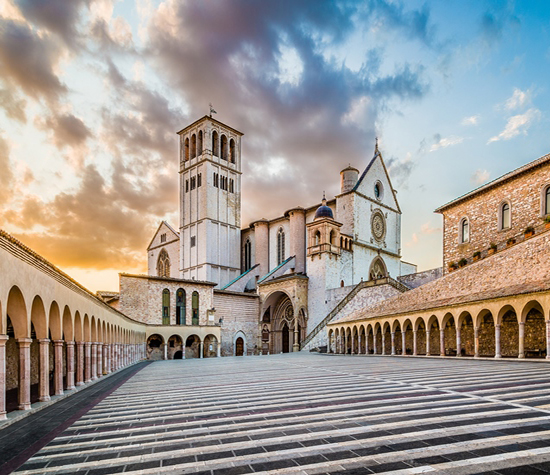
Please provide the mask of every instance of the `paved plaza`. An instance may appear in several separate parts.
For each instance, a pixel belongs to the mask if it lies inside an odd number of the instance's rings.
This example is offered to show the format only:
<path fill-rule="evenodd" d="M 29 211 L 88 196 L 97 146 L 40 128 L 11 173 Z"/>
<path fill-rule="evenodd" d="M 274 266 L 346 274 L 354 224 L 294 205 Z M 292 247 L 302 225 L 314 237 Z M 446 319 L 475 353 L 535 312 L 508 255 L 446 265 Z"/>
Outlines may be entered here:
<path fill-rule="evenodd" d="M 186 473 L 224 475 L 253 473 L 288 474 L 440 473 L 449 474 L 550 474 L 550 365 L 544 362 L 368 356 L 331 356 L 301 353 L 258 357 L 163 361 L 147 364 L 63 431 L 19 468 L 18 473 L 31 474 Z"/>

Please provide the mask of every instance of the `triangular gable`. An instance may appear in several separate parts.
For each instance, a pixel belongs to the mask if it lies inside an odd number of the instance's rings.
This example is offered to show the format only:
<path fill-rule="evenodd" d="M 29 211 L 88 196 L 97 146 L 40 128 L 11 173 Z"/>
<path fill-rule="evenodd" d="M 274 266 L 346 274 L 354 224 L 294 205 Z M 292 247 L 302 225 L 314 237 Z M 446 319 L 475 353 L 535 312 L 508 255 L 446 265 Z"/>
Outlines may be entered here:
<path fill-rule="evenodd" d="M 179 239 L 179 233 L 174 230 L 166 221 L 161 221 L 161 222 L 149 244 L 146 249 L 149 250 L 155 241 L 156 237 L 165 232 L 167 233 L 167 242 L 173 241 L 175 239 Z M 168 237 L 170 234 L 171 238 Z"/>
<path fill-rule="evenodd" d="M 371 182 L 367 185 L 366 177 L 371 173 L 376 173 L 376 178 L 382 183 L 384 195 L 381 202 L 388 206 L 396 208 L 400 212 L 401 212 L 398 201 L 382 156 L 378 148 L 378 144 L 376 144 L 373 158 L 371 160 L 357 182 L 352 191 L 358 192 L 374 200 L 376 200 L 374 193 L 374 186 L 371 186 Z M 372 184 L 374 185 L 374 179 Z"/>

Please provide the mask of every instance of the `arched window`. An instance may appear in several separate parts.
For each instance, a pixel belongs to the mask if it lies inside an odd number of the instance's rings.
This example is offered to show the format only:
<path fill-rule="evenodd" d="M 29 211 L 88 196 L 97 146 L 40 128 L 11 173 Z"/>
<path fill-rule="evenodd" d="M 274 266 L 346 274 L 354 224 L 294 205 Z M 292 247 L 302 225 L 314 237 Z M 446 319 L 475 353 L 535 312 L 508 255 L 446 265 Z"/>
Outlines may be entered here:
<path fill-rule="evenodd" d="M 384 261 L 380 257 L 376 257 L 371 265 L 371 268 L 369 274 L 369 279 L 374 280 L 386 277 L 387 273 L 386 267 Z"/>
<path fill-rule="evenodd" d="M 222 135 L 221 138 L 221 158 L 225 160 L 229 159 L 228 158 L 228 148 L 227 137 L 224 135 Z"/>
<path fill-rule="evenodd" d="M 465 243 L 469 242 L 469 223 L 467 218 L 463 218 L 460 223 L 460 243 Z"/>
<path fill-rule="evenodd" d="M 545 215 L 549 215 L 550 213 L 550 187 L 549 185 L 546 189 L 545 196 L 545 200 L 544 213 Z"/>
<path fill-rule="evenodd" d="M 198 155 L 202 155 L 203 151 L 203 134 L 202 129 L 200 132 L 199 130 L 198 136 L 197 151 Z"/>
<path fill-rule="evenodd" d="M 231 163 L 235 163 L 235 143 L 234 139 L 231 139 L 230 142 L 230 161 Z"/>
<path fill-rule="evenodd" d="M 213 131 L 212 136 L 212 153 L 214 156 L 218 156 L 219 154 L 219 142 L 218 135 L 217 131 Z"/>
<path fill-rule="evenodd" d="M 316 231 L 314 237 L 314 245 L 316 246 L 320 245 L 321 237 L 320 231 Z"/>
<path fill-rule="evenodd" d="M 329 236 L 329 241 L 331 245 L 336 245 L 336 241 L 335 234 L 333 230 L 331 230 Z"/>
<path fill-rule="evenodd" d="M 176 325 L 186 325 L 186 294 L 184 289 L 181 288 L 177 290 L 176 297 Z"/>
<path fill-rule="evenodd" d="M 277 265 L 279 265 L 284 261 L 285 251 L 285 234 L 283 228 L 280 228 L 277 234 Z"/>
<path fill-rule="evenodd" d="M 247 239 L 244 246 L 244 271 L 250 270 L 251 266 L 251 243 L 249 239 L 247 237 Z"/>
<path fill-rule="evenodd" d="M 500 219 L 501 223 L 501 229 L 507 229 L 511 227 L 511 212 L 509 203 L 504 203 L 501 207 Z"/>
<path fill-rule="evenodd" d="M 188 161 L 189 159 L 189 151 L 190 153 L 189 146 L 189 138 L 186 138 L 185 141 L 185 161 Z"/>
<path fill-rule="evenodd" d="M 165 325 L 169 325 L 170 323 L 170 292 L 167 288 L 163 290 L 162 299 L 162 324 Z"/>
<path fill-rule="evenodd" d="M 196 136 L 194 133 L 191 138 L 191 158 L 195 158 L 196 156 L 197 149 L 196 144 Z"/>
<path fill-rule="evenodd" d="M 192 292 L 192 325 L 199 325 L 199 295 L 197 291 Z"/>
<path fill-rule="evenodd" d="M 162 249 L 159 255 L 157 263 L 157 275 L 160 277 L 170 277 L 170 260 L 168 254 L 165 249 Z"/>

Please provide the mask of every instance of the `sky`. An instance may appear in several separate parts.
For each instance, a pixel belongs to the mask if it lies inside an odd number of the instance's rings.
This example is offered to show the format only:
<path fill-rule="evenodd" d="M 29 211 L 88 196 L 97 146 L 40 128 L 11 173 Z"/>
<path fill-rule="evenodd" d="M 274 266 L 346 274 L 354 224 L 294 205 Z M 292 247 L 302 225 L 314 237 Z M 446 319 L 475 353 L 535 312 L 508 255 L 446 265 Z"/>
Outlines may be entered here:
<path fill-rule="evenodd" d="M 261 217 L 274 218 L 293 206 L 311 206 L 319 202 L 324 190 L 329 199 L 339 193 L 339 172 L 350 164 L 363 171 L 372 157 L 376 136 L 402 209 L 402 258 L 423 270 L 442 266 L 442 217 L 432 211 L 456 197 L 549 152 L 550 3 L 545 1 L 514 1 L 280 0 L 0 0 L 0 226 L 93 291 L 118 289 L 118 272 L 146 273 L 146 248 L 161 219 L 178 226 L 178 130 L 208 113 L 211 102 L 217 112 L 215 118 L 243 132 L 242 227 Z"/>

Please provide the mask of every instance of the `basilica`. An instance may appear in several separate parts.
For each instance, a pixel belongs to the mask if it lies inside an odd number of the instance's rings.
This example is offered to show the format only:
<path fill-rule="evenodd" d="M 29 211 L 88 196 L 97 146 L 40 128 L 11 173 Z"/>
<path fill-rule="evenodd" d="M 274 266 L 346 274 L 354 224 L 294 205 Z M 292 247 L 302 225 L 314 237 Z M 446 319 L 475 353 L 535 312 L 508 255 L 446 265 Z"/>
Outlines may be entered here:
<path fill-rule="evenodd" d="M 205 116 L 178 132 L 180 149 L 179 159 L 180 211 L 179 227 L 161 222 L 147 249 L 148 276 L 121 275 L 118 308 L 127 315 L 140 321 L 168 325 L 181 334 L 170 341 L 161 336 L 151 342 L 150 355 L 162 358 L 204 356 L 211 354 L 229 355 L 264 354 L 327 348 L 325 326 L 337 312 L 341 316 L 360 306 L 375 303 L 408 290 L 401 280 L 415 281 L 416 266 L 401 260 L 401 211 L 378 145 L 362 171 L 350 166 L 340 172 L 340 194 L 313 206 L 295 206 L 274 219 L 259 219 L 244 227 L 241 221 L 241 184 L 243 179 L 241 149 L 243 133 L 209 116 Z M 222 341 L 204 342 L 196 335 L 199 327 L 220 326 Z"/>

